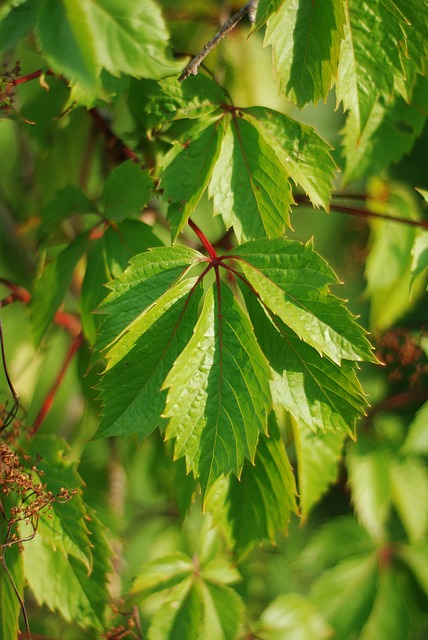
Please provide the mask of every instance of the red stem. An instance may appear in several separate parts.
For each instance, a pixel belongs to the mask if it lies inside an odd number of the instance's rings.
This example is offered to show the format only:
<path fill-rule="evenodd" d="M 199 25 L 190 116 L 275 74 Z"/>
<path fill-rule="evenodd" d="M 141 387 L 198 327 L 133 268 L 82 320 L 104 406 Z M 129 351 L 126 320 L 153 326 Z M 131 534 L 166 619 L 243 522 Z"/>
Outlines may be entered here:
<path fill-rule="evenodd" d="M 428 229 L 428 221 L 415 220 L 401 217 L 394 217 L 384 214 L 368 210 L 344 206 L 340 205 L 330 204 L 330 210 L 337 212 L 355 216 L 379 218 L 391 222 L 396 222 L 422 228 Z"/>
<path fill-rule="evenodd" d="M 80 347 L 83 341 L 82 333 L 74 338 L 67 353 L 63 363 L 59 372 L 44 400 L 41 408 L 35 419 L 31 429 L 28 435 L 33 436 L 39 429 L 44 420 L 50 411 L 56 394 L 59 388 L 62 383 L 69 366 L 75 354 Z"/>
<path fill-rule="evenodd" d="M 188 223 L 189 225 L 195 233 L 208 253 L 211 259 L 218 260 L 217 254 L 214 248 L 205 235 L 193 221 L 189 218 Z"/>

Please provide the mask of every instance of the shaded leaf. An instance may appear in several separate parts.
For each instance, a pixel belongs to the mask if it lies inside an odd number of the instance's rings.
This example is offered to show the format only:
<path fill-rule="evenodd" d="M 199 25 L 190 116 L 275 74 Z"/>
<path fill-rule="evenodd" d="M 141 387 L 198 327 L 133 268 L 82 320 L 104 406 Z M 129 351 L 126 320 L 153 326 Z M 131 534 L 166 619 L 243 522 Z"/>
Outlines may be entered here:
<path fill-rule="evenodd" d="M 212 123 L 206 122 L 190 129 L 164 158 L 161 176 L 161 187 L 164 191 L 164 199 L 170 203 L 168 209 L 168 217 L 171 223 L 172 236 L 173 242 L 182 229 L 204 193 L 212 174 L 214 166 L 219 156 L 224 129 L 221 121 Z"/>
<path fill-rule="evenodd" d="M 274 543 L 278 534 L 286 534 L 291 512 L 297 512 L 295 480 L 278 428 L 272 413 L 269 420 L 269 437 L 261 434 L 253 464 L 245 461 L 240 480 L 231 475 L 228 483 L 221 487 L 214 486 L 213 490 L 214 496 L 208 499 L 208 507 L 222 523 L 226 530 L 237 561 L 243 558 L 254 545 L 267 539 Z"/>
<path fill-rule="evenodd" d="M 39 6 L 38 0 L 28 0 L 17 4 L 15 1 L 8 12 L 3 15 L 4 8 L 0 8 L 0 54 L 4 54 L 12 50 L 18 43 L 32 28 L 35 23 Z"/>
<path fill-rule="evenodd" d="M 264 25 L 271 15 L 275 13 L 280 7 L 284 0 L 260 0 L 258 4 L 256 19 L 255 29 L 258 30 Z"/>
<path fill-rule="evenodd" d="M 150 199 L 154 188 L 153 181 L 148 171 L 142 171 L 139 166 L 129 160 L 121 164 L 117 167 L 108 175 L 104 185 L 101 201 L 103 208 L 103 214 L 107 219 L 117 221 L 134 216 L 139 214 Z"/>
<path fill-rule="evenodd" d="M 221 214 L 227 230 L 232 226 L 239 242 L 263 236 L 277 236 L 283 233 L 289 222 L 290 206 L 293 202 L 291 191 L 284 168 L 273 149 L 259 130 L 246 120 L 234 114 L 223 139 L 220 155 L 214 169 L 208 190 L 209 197 L 213 199 L 214 214 Z"/>
<path fill-rule="evenodd" d="M 199 638 L 203 637 L 207 640 L 236 640 L 244 612 L 244 607 L 241 597 L 231 588 L 223 584 L 213 581 L 205 580 L 201 585 L 201 594 L 204 608 L 204 612 Z"/>
<path fill-rule="evenodd" d="M 51 231 L 52 227 L 72 216 L 87 213 L 92 213 L 96 211 L 95 205 L 91 202 L 83 191 L 74 185 L 70 185 L 58 191 L 54 198 L 44 209 L 41 214 L 41 223 L 39 227 L 39 237 L 43 237 L 47 233 Z"/>
<path fill-rule="evenodd" d="M 219 282 L 217 296 L 211 288 L 205 296 L 204 305 L 193 335 L 188 344 L 174 364 L 164 383 L 164 388 L 169 388 L 165 417 L 170 418 L 166 433 L 167 438 L 175 438 L 175 458 L 186 456 L 186 467 L 200 477 L 203 495 L 217 478 L 232 471 L 239 477 L 245 458 L 253 461 L 259 434 L 266 430 L 266 418 L 270 403 L 269 381 L 270 371 L 256 341 L 249 322 L 227 285 Z"/>
<path fill-rule="evenodd" d="M 39 344 L 52 322 L 56 312 L 63 301 L 71 282 L 76 267 L 86 248 L 89 237 L 88 232 L 79 235 L 55 258 L 48 264 L 40 277 L 36 280 L 30 304 L 33 332 L 36 344 Z"/>
<path fill-rule="evenodd" d="M 339 0 L 326 0 L 322 4 L 315 2 L 300 2 L 296 0 L 285 0 L 278 12 L 269 18 L 266 31 L 265 44 L 272 45 L 275 75 L 279 79 L 281 91 L 300 108 L 310 101 L 315 103 L 320 99 L 325 99 L 337 75 L 340 45 L 345 17 L 343 3 Z"/>
<path fill-rule="evenodd" d="M 189 77 L 186 81 L 181 83 L 175 78 L 167 78 L 157 81 L 146 80 L 130 82 L 129 105 L 135 120 L 150 128 L 175 120 L 199 118 L 204 115 L 208 115 L 217 109 L 222 103 L 227 101 L 226 95 L 216 82 L 202 73 L 198 73 L 198 75 Z"/>

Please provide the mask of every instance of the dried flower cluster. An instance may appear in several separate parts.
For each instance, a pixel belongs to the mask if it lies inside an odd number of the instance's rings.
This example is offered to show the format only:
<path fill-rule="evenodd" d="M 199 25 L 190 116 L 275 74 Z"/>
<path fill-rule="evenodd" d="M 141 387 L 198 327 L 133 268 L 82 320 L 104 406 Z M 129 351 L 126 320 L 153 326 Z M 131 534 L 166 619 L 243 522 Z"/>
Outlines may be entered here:
<path fill-rule="evenodd" d="M 4 549 L 13 544 L 23 542 L 18 530 L 19 522 L 30 524 L 33 530 L 32 538 L 36 532 L 39 517 L 50 509 L 53 503 L 59 501 L 64 502 L 71 499 L 77 490 L 61 488 L 60 492 L 55 494 L 50 491 L 45 483 L 39 482 L 43 474 L 43 470 L 37 468 L 38 460 L 33 460 L 23 452 L 19 454 L 16 452 L 18 439 L 21 433 L 21 424 L 18 420 L 14 420 L 7 431 L 3 433 L 0 442 L 0 514 L 7 523 L 7 531 L 5 539 L 1 543 L 0 548 Z M 0 405 L 0 424 L 6 420 L 6 410 L 4 405 Z"/>
<path fill-rule="evenodd" d="M 21 70 L 19 62 L 16 62 L 15 66 L 11 69 L 7 69 L 5 65 L 0 76 L 0 110 L 8 114 L 14 110 L 15 88 L 15 80 L 19 77 Z"/>
<path fill-rule="evenodd" d="M 404 386 L 413 391 L 418 391 L 426 387 L 428 383 L 428 359 L 426 354 L 419 343 L 421 335 L 415 337 L 406 327 L 397 327 L 385 333 L 377 342 L 377 350 L 376 355 L 386 366 L 388 381 L 393 386 L 397 385 Z"/>

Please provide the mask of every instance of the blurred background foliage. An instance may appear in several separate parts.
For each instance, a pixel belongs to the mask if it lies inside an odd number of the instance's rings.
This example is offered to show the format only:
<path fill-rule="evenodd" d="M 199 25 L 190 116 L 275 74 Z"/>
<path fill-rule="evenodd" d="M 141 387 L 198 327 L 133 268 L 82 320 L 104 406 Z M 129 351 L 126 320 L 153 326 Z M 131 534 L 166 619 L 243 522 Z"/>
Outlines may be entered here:
<path fill-rule="evenodd" d="M 300 204 L 293 209 L 291 238 L 312 242 L 345 284 L 340 293 L 370 332 L 378 357 L 386 366 L 363 365 L 360 377 L 371 407 L 358 429 L 357 442 L 347 441 L 343 457 L 332 445 L 332 470 L 323 469 L 326 484 L 303 519 L 293 515 L 288 537 L 279 536 L 276 545 L 257 546 L 237 566 L 241 579 L 233 585 L 247 607 L 241 638 L 312 640 L 325 638 L 356 639 L 424 640 L 428 634 L 428 480 L 426 464 L 428 451 L 428 309 L 424 277 L 411 281 L 411 250 L 418 231 L 412 226 L 333 211 L 328 213 Z M 196 499 L 186 514 L 189 487 L 178 485 L 177 476 L 183 473 L 182 461 L 173 464 L 157 432 L 141 444 L 137 439 L 93 440 L 99 408 L 96 394 L 97 372 L 85 376 L 90 356 L 85 346 L 69 368 L 42 427 L 43 433 L 54 433 L 67 439 L 86 486 L 85 497 L 109 531 L 117 556 L 112 591 L 115 597 L 126 592 L 146 562 L 178 551 L 207 558 L 221 552 L 233 562 L 222 537 Z M 115 148 L 107 148 L 86 108 L 68 109 L 71 93 L 63 81 L 47 76 L 16 88 L 16 116 L 0 119 L 0 276 L 30 288 L 44 258 L 67 244 L 77 228 L 89 227 L 90 219 L 71 218 L 60 226 L 39 225 L 44 216 L 56 214 L 51 205 L 60 189 L 74 184 L 84 190 L 89 199 L 99 199 L 106 172 L 116 165 Z M 336 163 L 341 167 L 341 130 L 345 119 L 332 94 L 325 103 L 298 110 L 281 96 L 272 77 L 271 48 L 264 48 L 261 31 L 248 39 L 249 27 L 242 22 L 205 62 L 238 106 L 265 105 L 312 125 L 333 146 Z M 54 326 L 40 348 L 35 348 L 27 309 L 18 302 L 1 310 L 9 372 L 21 401 L 22 421 L 32 424 L 66 354 L 69 340 L 62 329 Z M 427 220 L 427 205 L 415 188 L 428 189 L 426 166 L 427 125 L 409 154 L 380 174 L 342 187 L 339 173 L 336 192 L 357 196 L 373 210 L 394 217 Z M 162 4 L 174 52 L 198 52 L 219 25 L 241 3 L 213 1 L 163 0 Z M 68 640 L 94 637 L 37 605 L 30 594 L 26 602 L 33 632 Z M 134 147 L 140 129 L 121 94 L 104 112 L 117 136 Z M 31 39 L 25 39 L 3 63 L 7 67 L 19 60 L 22 75 L 45 66 Z M 204 197 L 195 214 L 213 243 L 224 235 L 221 219 L 211 217 L 211 203 Z M 144 215 L 160 240 L 168 241 L 160 202 Z M 65 306 L 71 311 L 79 309 L 78 291 L 81 286 L 78 270 Z M 142 624 L 145 629 L 157 603 L 150 597 L 141 608 Z M 156 150 L 143 140 L 140 147 L 149 160 Z M 0 388 L 6 389 L 6 379 L 0 372 Z M 0 299 L 9 292 L 0 284 Z M 284 415 L 282 428 L 291 430 Z M 287 451 L 295 464 L 292 445 Z"/>

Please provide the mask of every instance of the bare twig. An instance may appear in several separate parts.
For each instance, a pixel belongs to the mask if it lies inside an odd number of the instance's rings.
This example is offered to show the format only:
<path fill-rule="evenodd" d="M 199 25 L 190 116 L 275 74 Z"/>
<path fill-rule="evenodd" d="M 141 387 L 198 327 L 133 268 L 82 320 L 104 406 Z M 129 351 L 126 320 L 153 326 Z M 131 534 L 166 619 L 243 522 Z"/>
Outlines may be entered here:
<path fill-rule="evenodd" d="M 191 61 L 186 67 L 178 79 L 181 83 L 191 75 L 197 75 L 200 65 L 205 58 L 229 32 L 233 30 L 240 20 L 247 14 L 251 24 L 255 23 L 257 9 L 259 0 L 249 0 L 247 3 L 227 20 L 216 34 Z"/>

